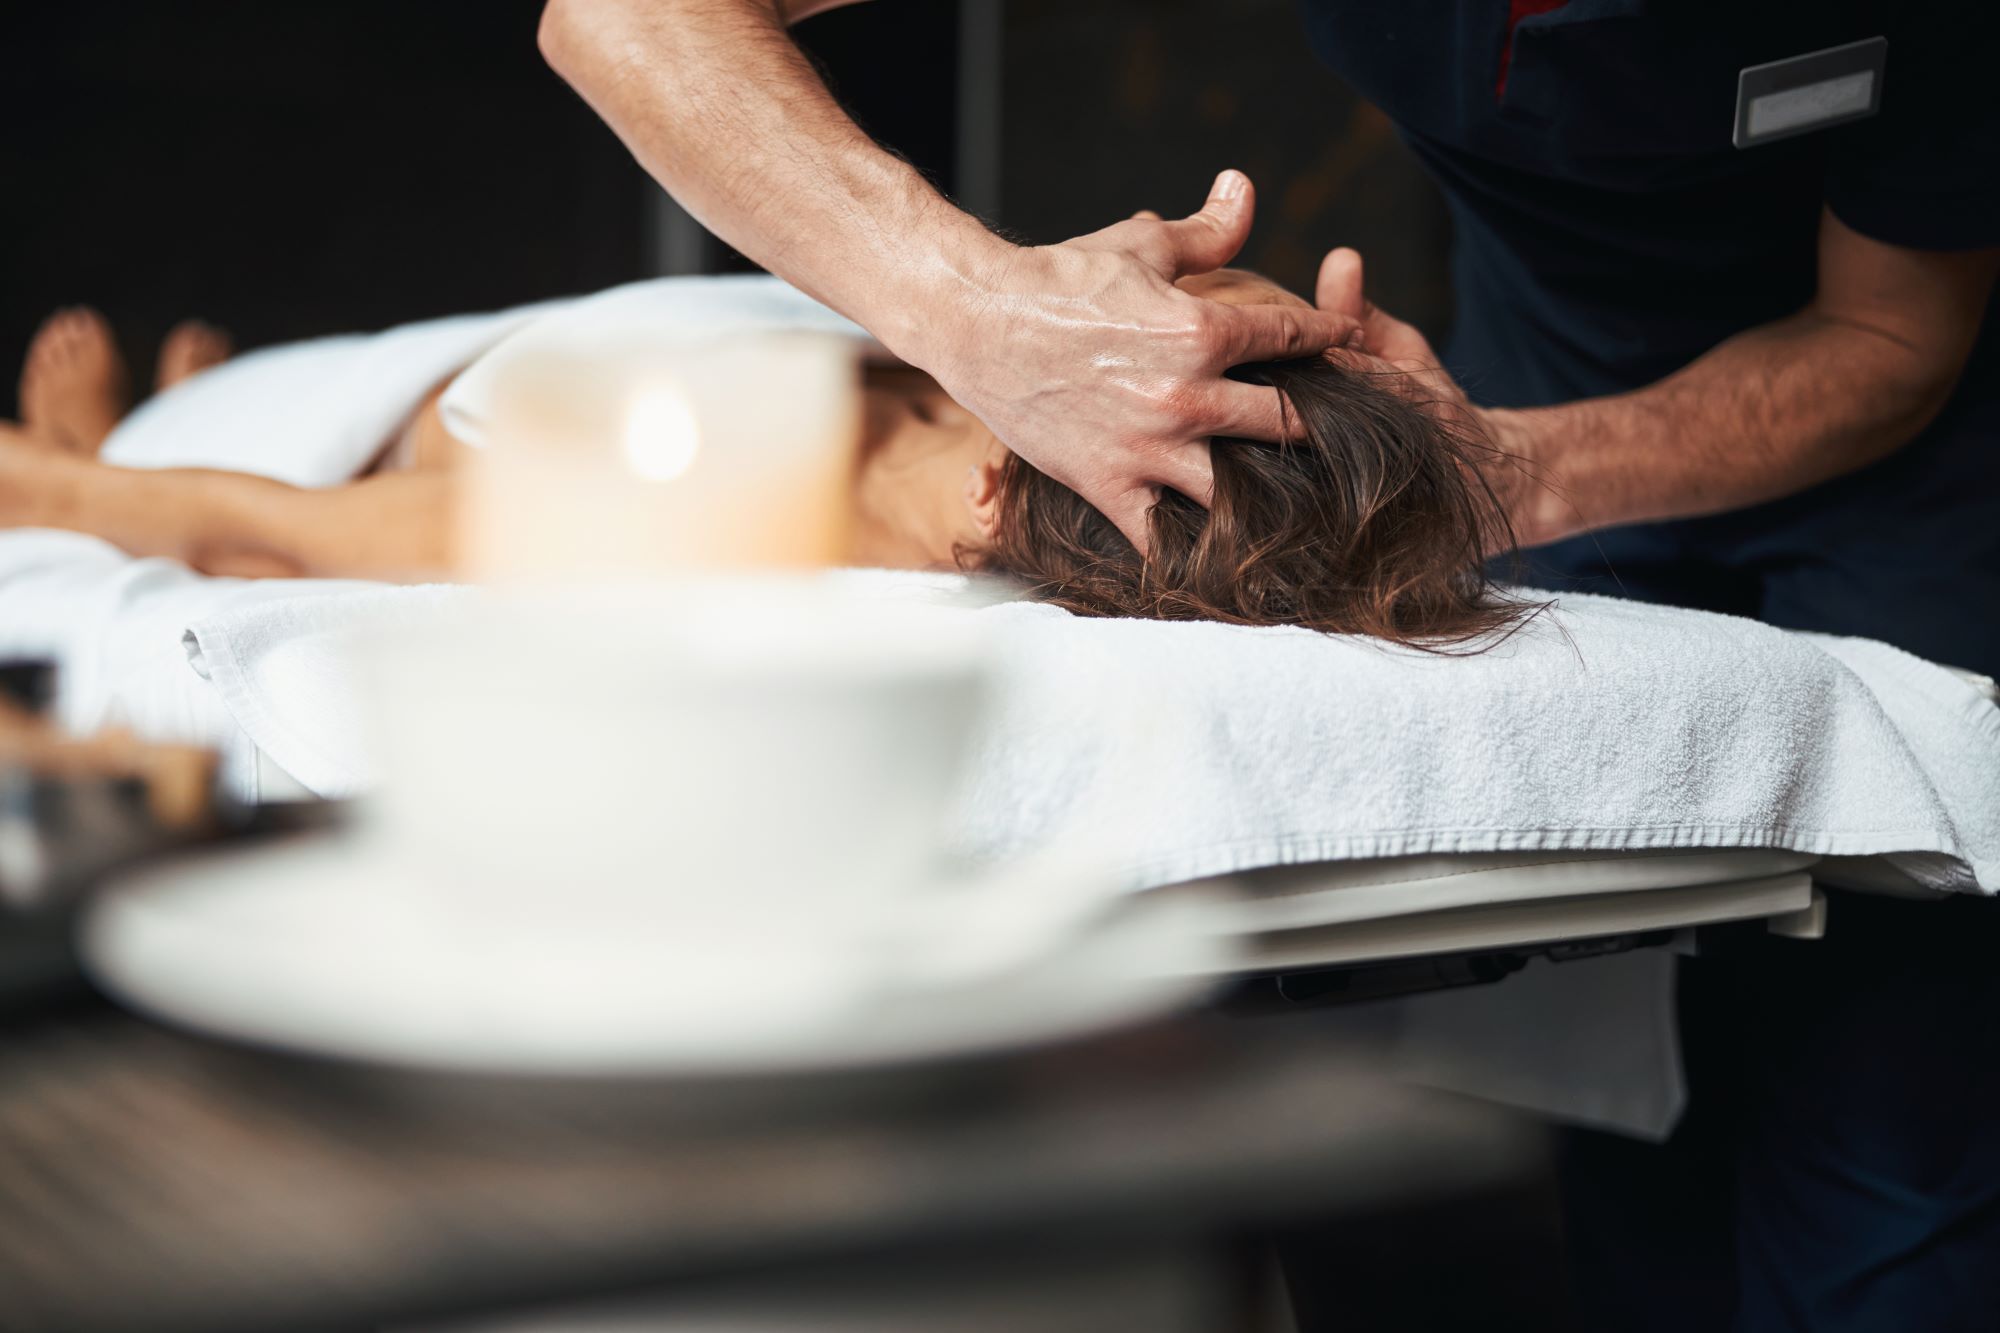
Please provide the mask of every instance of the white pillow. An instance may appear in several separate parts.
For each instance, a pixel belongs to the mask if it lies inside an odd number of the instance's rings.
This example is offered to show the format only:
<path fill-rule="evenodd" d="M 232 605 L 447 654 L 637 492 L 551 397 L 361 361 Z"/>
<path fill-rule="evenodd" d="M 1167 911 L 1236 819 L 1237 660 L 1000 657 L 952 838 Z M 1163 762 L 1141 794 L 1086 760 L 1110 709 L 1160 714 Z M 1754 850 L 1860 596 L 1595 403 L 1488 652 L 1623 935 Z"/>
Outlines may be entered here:
<path fill-rule="evenodd" d="M 326 487 L 350 480 L 370 463 L 432 390 L 516 329 L 558 306 L 544 305 L 422 322 L 375 333 L 325 337 L 253 351 L 215 367 L 145 401 L 109 436 L 101 456 L 109 463 L 132 468 L 200 467 L 262 475 L 299 486 Z"/>

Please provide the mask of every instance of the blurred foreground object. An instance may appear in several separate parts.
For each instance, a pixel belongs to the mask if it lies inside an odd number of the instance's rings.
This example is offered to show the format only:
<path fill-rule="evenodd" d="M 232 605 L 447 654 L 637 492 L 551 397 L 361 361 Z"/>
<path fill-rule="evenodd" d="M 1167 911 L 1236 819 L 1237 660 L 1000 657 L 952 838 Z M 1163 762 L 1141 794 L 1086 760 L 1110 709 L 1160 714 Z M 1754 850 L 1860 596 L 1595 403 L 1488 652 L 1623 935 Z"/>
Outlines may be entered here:
<path fill-rule="evenodd" d="M 468 466 L 458 522 L 458 569 L 474 581 L 520 582 L 585 577 L 648 579 L 692 571 L 831 567 L 846 558 L 849 501 L 860 431 L 859 375 L 856 348 L 846 339 L 809 333 L 747 334 L 692 340 L 684 329 L 629 320 L 579 334 L 558 319 L 538 322 L 489 355 L 506 373 L 496 374 L 487 443 Z"/>
<path fill-rule="evenodd" d="M 17 910 L 50 905 L 111 867 L 155 851 L 193 841 L 212 831 L 216 818 L 216 755 L 203 748 L 142 742 L 125 731 L 109 729 L 83 739 L 63 734 L 49 717 L 56 691 L 55 668 L 44 661 L 0 663 L 0 904 Z"/>
<path fill-rule="evenodd" d="M 1346 1216 L 1493 1187 L 1535 1168 L 1540 1139 L 1529 1126 L 1476 1104 L 1393 1085 L 1308 1017 L 1246 1023 L 1208 1017 L 998 1060 L 931 1064 L 891 1075 L 705 1083 L 609 1080 L 594 1083 L 404 1075 L 207 1046 L 112 1012 L 17 1031 L 0 1060 L 0 1155 L 34 1161 L 37 1186 L 0 1195 L 0 1234 L 24 1238 L 0 1264 L 0 1295 L 10 1329 L 228 1333 L 295 1327 L 355 1330 L 609 1298 L 779 1298 L 811 1271 L 938 1298 L 926 1274 L 966 1273 L 965 1299 L 1063 1267 L 1077 1275 L 1220 1246 L 1248 1229 L 1314 1211 Z M 1209 1333 L 1243 1326 L 1226 1312 L 1190 1327 Z"/>
<path fill-rule="evenodd" d="M 85 956 L 109 990 L 147 1011 L 220 1035 L 323 1055 L 412 1067 L 552 1076 L 715 1075 L 865 1067 L 1039 1044 L 1134 1023 L 1198 1001 L 1235 958 L 1214 886 L 1129 895 L 1093 842 L 1075 832 L 998 863 L 960 864 L 945 843 L 988 689 L 985 621 L 967 607 L 911 604 L 851 592 L 838 577 L 761 575 L 666 583 L 655 589 L 483 590 L 357 647 L 380 779 L 351 828 L 322 837 L 154 867 L 121 880 L 86 923 Z"/>

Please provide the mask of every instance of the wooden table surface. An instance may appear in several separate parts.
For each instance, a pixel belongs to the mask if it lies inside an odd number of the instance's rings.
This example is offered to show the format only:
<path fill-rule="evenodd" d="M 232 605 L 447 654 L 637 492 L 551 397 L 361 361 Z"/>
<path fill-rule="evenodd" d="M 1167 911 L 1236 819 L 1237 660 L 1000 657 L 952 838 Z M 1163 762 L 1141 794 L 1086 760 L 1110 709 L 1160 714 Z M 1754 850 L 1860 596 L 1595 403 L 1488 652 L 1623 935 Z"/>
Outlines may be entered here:
<path fill-rule="evenodd" d="M 0 1320 L 6 1329 L 347 1329 L 603 1293 L 735 1280 L 791 1264 L 907 1262 L 912 1255 L 1086 1237 L 1211 1235 L 1308 1210 L 1355 1209 L 1486 1184 L 1522 1168 L 1530 1134 L 1487 1109 L 1398 1086 L 1349 1061 L 1310 1016 L 1246 1019 L 1204 1014 L 1109 1038 L 1005 1058 L 857 1078 L 723 1085 L 542 1085 L 379 1071 L 223 1046 L 91 1002 L 0 1031 Z"/>

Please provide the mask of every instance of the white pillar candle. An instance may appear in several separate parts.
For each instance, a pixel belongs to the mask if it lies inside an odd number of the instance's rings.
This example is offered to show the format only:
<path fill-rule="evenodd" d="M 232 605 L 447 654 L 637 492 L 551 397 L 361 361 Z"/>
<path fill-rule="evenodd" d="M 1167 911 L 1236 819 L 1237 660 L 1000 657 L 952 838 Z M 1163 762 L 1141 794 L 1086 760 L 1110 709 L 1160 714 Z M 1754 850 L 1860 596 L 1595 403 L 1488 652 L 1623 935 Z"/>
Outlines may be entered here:
<path fill-rule="evenodd" d="M 487 444 L 467 469 L 456 530 L 460 572 L 473 579 L 503 582 L 584 576 L 639 578 L 685 572 L 823 567 L 844 561 L 860 419 L 857 352 L 848 340 L 810 333 L 741 334 L 700 342 L 628 327 L 593 346 L 521 350 L 495 388 Z"/>

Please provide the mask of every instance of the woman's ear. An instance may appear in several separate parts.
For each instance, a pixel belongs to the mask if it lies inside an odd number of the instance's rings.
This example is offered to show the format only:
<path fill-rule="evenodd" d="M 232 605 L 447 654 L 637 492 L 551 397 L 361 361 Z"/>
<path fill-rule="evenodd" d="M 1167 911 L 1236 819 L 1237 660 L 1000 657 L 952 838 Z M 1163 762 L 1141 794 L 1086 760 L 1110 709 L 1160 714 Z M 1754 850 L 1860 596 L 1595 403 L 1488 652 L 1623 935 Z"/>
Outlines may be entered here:
<path fill-rule="evenodd" d="M 990 544 L 996 535 L 1002 474 L 1010 452 L 995 440 L 976 462 L 967 469 L 964 496 L 973 524 L 983 543 Z"/>

